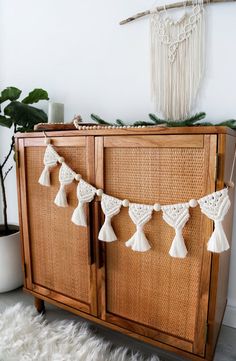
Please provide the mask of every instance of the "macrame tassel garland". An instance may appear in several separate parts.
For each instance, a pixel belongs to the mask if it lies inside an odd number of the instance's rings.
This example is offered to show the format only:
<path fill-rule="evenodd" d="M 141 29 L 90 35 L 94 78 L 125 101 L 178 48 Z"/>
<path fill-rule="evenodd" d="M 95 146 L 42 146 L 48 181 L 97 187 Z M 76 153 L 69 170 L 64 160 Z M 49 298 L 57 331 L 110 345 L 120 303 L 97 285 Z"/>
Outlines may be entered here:
<path fill-rule="evenodd" d="M 192 6 L 190 12 L 185 8 L 183 16 L 177 21 L 168 16 L 167 11 L 157 11 L 156 8 L 152 10 L 150 18 L 151 52 L 151 87 L 152 99 L 158 112 L 159 110 L 167 120 L 182 120 L 189 116 L 191 108 L 195 100 L 202 76 L 204 64 L 204 15 L 203 2 L 200 0 Z"/>
<path fill-rule="evenodd" d="M 169 251 L 170 256 L 177 258 L 185 258 L 187 254 L 187 250 L 182 233 L 183 228 L 187 222 L 189 218 L 189 203 L 182 203 L 184 204 L 180 204 L 172 205 L 162 206 L 163 218 L 167 224 L 168 224 L 175 229 L 175 236 L 172 243 L 171 247 Z"/>
<path fill-rule="evenodd" d="M 50 168 L 51 168 L 57 165 L 57 162 L 59 157 L 57 153 L 49 143 L 46 148 L 43 161 L 44 165 L 44 168 L 40 176 L 38 181 L 41 185 L 46 186 L 50 186 Z"/>
<path fill-rule="evenodd" d="M 117 237 L 115 233 L 111 224 L 111 218 L 119 213 L 122 205 L 122 201 L 114 197 L 104 194 L 103 193 L 101 201 L 101 205 L 103 212 L 105 215 L 105 221 L 102 227 L 99 232 L 98 239 L 105 242 L 109 242 L 116 241 Z"/>
<path fill-rule="evenodd" d="M 151 219 L 153 210 L 153 206 L 131 203 L 129 206 L 129 215 L 136 226 L 136 231 L 134 235 L 125 243 L 127 247 L 131 247 L 132 250 L 142 252 L 148 251 L 151 247 L 145 235 L 143 230 L 143 226 Z"/>
<path fill-rule="evenodd" d="M 83 226 L 86 227 L 87 223 L 85 211 L 84 207 L 85 203 L 88 203 L 92 201 L 94 197 L 96 192 L 96 188 L 91 185 L 83 180 L 81 179 L 77 187 L 77 191 L 78 205 L 76 209 L 74 211 L 72 215 L 71 221 L 75 224 L 79 226 Z"/>
<path fill-rule="evenodd" d="M 68 166 L 67 166 L 65 162 L 62 162 L 62 164 L 60 168 L 59 175 L 60 188 L 58 192 L 54 201 L 55 204 L 60 207 L 64 207 L 68 206 L 67 200 L 67 196 L 65 190 L 65 186 L 71 184 L 75 178 L 76 177 L 76 173 Z"/>
<path fill-rule="evenodd" d="M 220 253 L 229 249 L 229 244 L 222 225 L 222 222 L 230 207 L 230 200 L 228 194 L 228 189 L 225 189 L 215 192 L 202 198 L 198 200 L 201 210 L 206 216 L 214 221 L 214 226 L 215 228 L 208 242 L 207 247 L 208 251 Z"/>

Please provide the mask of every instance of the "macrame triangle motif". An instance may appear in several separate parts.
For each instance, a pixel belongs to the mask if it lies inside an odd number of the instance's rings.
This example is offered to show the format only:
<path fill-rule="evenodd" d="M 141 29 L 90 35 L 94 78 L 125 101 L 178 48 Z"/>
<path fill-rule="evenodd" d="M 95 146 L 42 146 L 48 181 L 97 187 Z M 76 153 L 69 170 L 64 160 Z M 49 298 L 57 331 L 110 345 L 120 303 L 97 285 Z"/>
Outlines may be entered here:
<path fill-rule="evenodd" d="M 143 230 L 143 226 L 151 219 L 153 210 L 153 206 L 131 203 L 129 206 L 129 214 L 133 222 L 136 226 L 136 231 L 134 235 L 125 243 L 127 247 L 131 247 L 132 250 L 141 252 L 148 251 L 151 247 L 147 239 Z"/>
<path fill-rule="evenodd" d="M 215 192 L 202 198 L 198 200 L 202 213 L 206 215 L 209 218 L 214 221 L 215 228 L 208 242 L 207 247 L 208 251 L 219 253 L 225 251 L 229 249 L 229 244 L 222 225 L 222 222 L 230 207 L 230 200 L 228 194 L 228 190 L 226 187 L 225 189 Z"/>
<path fill-rule="evenodd" d="M 117 237 L 115 233 L 111 224 L 111 218 L 119 213 L 121 208 L 122 202 L 122 201 L 114 197 L 104 194 L 102 196 L 101 205 L 103 212 L 105 215 L 105 221 L 99 233 L 98 239 L 102 241 L 109 242 L 111 242 L 117 240 Z"/>
<path fill-rule="evenodd" d="M 189 218 L 189 204 L 187 203 L 183 203 L 181 204 L 162 206 L 163 218 L 167 224 L 168 224 L 175 229 L 175 236 L 172 243 L 171 247 L 169 251 L 170 256 L 178 258 L 185 258 L 187 254 L 187 248 L 186 248 L 183 236 L 182 231 Z"/>
<path fill-rule="evenodd" d="M 85 203 L 88 203 L 92 201 L 94 197 L 96 192 L 96 188 L 91 185 L 83 180 L 80 180 L 80 181 L 77 187 L 77 191 L 78 205 L 76 209 L 74 211 L 71 218 L 72 222 L 79 226 L 87 226 L 87 223 L 85 211 L 84 207 Z"/>
<path fill-rule="evenodd" d="M 43 161 L 44 165 L 44 168 L 40 176 L 38 181 L 41 185 L 46 186 L 50 186 L 50 168 L 51 168 L 57 165 L 57 162 L 59 157 L 57 153 L 53 148 L 51 145 L 47 145 L 45 152 Z"/>
<path fill-rule="evenodd" d="M 63 162 L 60 168 L 59 175 L 60 188 L 58 192 L 54 201 L 55 204 L 60 207 L 64 207 L 68 206 L 66 193 L 65 190 L 65 186 L 70 184 L 72 183 L 74 179 L 76 174 L 67 164 Z"/>

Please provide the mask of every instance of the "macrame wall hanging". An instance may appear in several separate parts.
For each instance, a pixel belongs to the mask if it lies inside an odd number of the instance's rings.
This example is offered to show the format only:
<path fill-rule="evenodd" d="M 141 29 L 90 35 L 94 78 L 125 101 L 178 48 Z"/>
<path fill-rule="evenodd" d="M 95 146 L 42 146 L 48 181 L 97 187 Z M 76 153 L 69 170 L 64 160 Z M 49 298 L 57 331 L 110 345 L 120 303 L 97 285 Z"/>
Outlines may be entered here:
<path fill-rule="evenodd" d="M 125 245 L 134 251 L 143 252 L 147 251 L 151 249 L 151 244 L 145 235 L 143 227 L 152 217 L 153 211 L 162 212 L 162 216 L 164 221 L 175 230 L 175 236 L 170 247 L 169 253 L 171 257 L 180 258 L 185 258 L 188 252 L 185 243 L 182 232 L 185 225 L 188 221 L 190 217 L 189 208 L 193 207 L 200 206 L 201 212 L 214 222 L 214 231 L 208 242 L 207 248 L 209 251 L 219 253 L 225 251 L 230 247 L 222 225 L 222 222 L 230 207 L 230 200 L 228 194 L 228 187 L 203 197 L 198 200 L 192 199 L 188 202 L 177 204 L 167 205 L 163 205 L 156 203 L 152 205 L 132 203 L 127 199 L 122 200 L 104 193 L 102 189 L 98 189 L 84 180 L 80 174 L 78 174 L 66 164 L 65 159 L 61 157 L 50 143 L 50 139 L 46 137 L 45 141 L 47 145 L 43 160 L 44 168 L 39 178 L 38 182 L 44 186 L 50 186 L 50 176 L 49 169 L 60 163 L 59 178 L 60 187 L 55 199 L 56 206 L 64 207 L 68 206 L 66 191 L 66 185 L 70 184 L 74 181 L 78 181 L 77 192 L 78 204 L 72 214 L 71 221 L 78 226 L 87 227 L 86 204 L 93 201 L 96 194 L 101 200 L 101 207 L 105 216 L 105 220 L 99 232 L 98 239 L 105 242 L 112 242 L 117 240 L 117 237 L 112 226 L 112 218 L 120 213 L 121 207 L 129 207 L 128 213 L 132 221 L 136 227 L 136 230 L 131 238 L 125 242 Z M 232 181 L 236 157 L 236 149 L 235 152 L 228 186 L 233 187 L 234 185 Z"/>
<path fill-rule="evenodd" d="M 167 10 L 163 11 L 156 10 L 156 8 L 151 11 L 150 22 L 151 44 L 151 91 L 156 110 L 161 112 L 166 119 L 176 120 L 176 121 L 185 119 L 189 115 L 198 91 L 203 72 L 204 58 L 204 12 L 202 0 L 198 0 L 198 2 L 191 7 L 190 10 L 185 7 L 183 16 L 176 21 L 168 15 Z"/>

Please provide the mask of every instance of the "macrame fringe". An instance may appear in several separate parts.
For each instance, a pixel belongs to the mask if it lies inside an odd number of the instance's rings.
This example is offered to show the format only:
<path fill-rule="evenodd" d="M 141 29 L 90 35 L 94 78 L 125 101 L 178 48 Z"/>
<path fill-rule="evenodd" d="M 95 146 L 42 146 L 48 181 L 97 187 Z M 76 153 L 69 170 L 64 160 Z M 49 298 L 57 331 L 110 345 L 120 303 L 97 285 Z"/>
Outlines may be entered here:
<path fill-rule="evenodd" d="M 39 178 L 38 183 L 42 185 L 43 186 L 50 186 L 50 167 L 46 165 L 45 166 Z"/>
<path fill-rule="evenodd" d="M 181 204 L 170 205 L 164 206 L 162 208 L 163 214 L 163 218 L 167 224 L 168 224 L 175 229 L 175 236 L 172 242 L 171 249 L 170 247 L 169 253 L 172 257 L 179 258 L 185 258 L 187 254 L 187 250 L 183 236 L 182 231 L 189 218 L 189 203 L 183 203 Z"/>
<path fill-rule="evenodd" d="M 113 216 L 117 215 L 120 211 L 121 205 L 122 205 L 122 201 L 114 197 L 110 196 L 106 194 L 102 194 L 101 205 L 103 212 L 105 215 L 105 221 L 99 233 L 98 239 L 105 242 L 112 242 L 117 240 L 117 237 L 112 227 L 111 220 Z"/>
<path fill-rule="evenodd" d="M 204 64 L 204 11 L 201 0 L 199 0 L 190 11 L 187 10 L 181 19 L 176 21 L 163 12 L 153 10 L 150 18 L 151 58 L 151 89 L 152 99 L 157 110 L 161 112 L 165 119 L 178 121 L 184 119 L 189 115 L 198 91 L 203 72 Z"/>
<path fill-rule="evenodd" d="M 85 204 L 91 202 L 93 199 L 96 192 L 96 188 L 93 187 L 93 186 L 81 179 L 78 184 L 77 189 L 77 193 L 78 205 L 76 209 L 74 211 L 71 219 L 73 223 L 79 226 L 83 226 L 85 227 L 87 226 L 87 222 L 85 208 Z"/>
<path fill-rule="evenodd" d="M 80 201 L 79 202 L 77 207 L 74 211 L 72 215 L 71 221 L 75 224 L 79 226 L 87 227 L 85 226 L 87 226 L 86 213 L 85 215 L 84 203 Z"/>
<path fill-rule="evenodd" d="M 223 252 L 229 249 L 230 247 L 226 236 L 222 225 L 221 221 L 215 221 L 214 224 L 215 224 L 215 228 L 208 242 L 207 247 L 208 251 L 219 253 Z"/>
<path fill-rule="evenodd" d="M 176 234 L 172 242 L 172 243 L 171 247 L 169 251 L 170 256 L 176 258 L 185 258 L 188 252 L 186 247 L 182 233 L 182 229 L 178 230 L 176 230 Z"/>
<path fill-rule="evenodd" d="M 143 252 L 147 251 L 151 249 L 151 247 L 147 238 L 146 237 L 144 232 L 142 228 L 138 227 L 137 226 L 137 230 L 135 233 L 125 244 L 126 246 L 131 248 L 134 251 Z"/>
<path fill-rule="evenodd" d="M 65 186 L 62 184 L 61 184 L 58 192 L 55 198 L 54 202 L 57 206 L 62 207 L 67 207 L 68 205 L 67 198 L 65 190 Z"/>
<path fill-rule="evenodd" d="M 111 218 L 106 216 L 105 219 L 105 221 L 99 233 L 98 238 L 101 241 L 108 242 L 112 242 L 117 240 L 117 237 L 115 233 L 111 224 Z"/>
<path fill-rule="evenodd" d="M 208 242 L 207 247 L 208 251 L 214 252 L 216 253 L 220 253 L 229 249 L 229 244 L 222 225 L 222 222 L 229 209 L 231 204 L 228 194 L 228 190 L 229 189 L 225 188 L 221 190 L 208 195 L 198 200 L 202 213 L 206 215 L 206 216 L 214 221 L 215 228 Z"/>

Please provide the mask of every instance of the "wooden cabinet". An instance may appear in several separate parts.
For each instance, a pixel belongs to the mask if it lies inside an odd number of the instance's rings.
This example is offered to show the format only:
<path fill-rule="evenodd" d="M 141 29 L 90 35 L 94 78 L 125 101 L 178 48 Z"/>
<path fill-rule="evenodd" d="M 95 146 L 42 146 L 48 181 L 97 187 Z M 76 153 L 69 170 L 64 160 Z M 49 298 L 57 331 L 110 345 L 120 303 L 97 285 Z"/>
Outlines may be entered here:
<path fill-rule="evenodd" d="M 30 292 L 38 299 L 46 300 L 92 320 L 162 348 L 176 352 L 194 360 L 211 360 L 226 302 L 229 258 L 230 251 L 219 255 L 206 251 L 206 244 L 213 229 L 213 223 L 199 211 L 199 207 L 190 210 L 191 218 L 183 230 L 189 255 L 184 259 L 172 259 L 168 253 L 175 231 L 163 221 L 160 213 L 155 213 L 152 219 L 144 228 L 152 247 L 150 251 L 143 253 L 135 252 L 125 246 L 125 242 L 135 231 L 135 226 L 129 218 L 127 208 L 122 208 L 121 212 L 111 220 L 119 241 L 106 244 L 97 240 L 98 231 L 103 220 L 98 197 L 87 209 L 89 224 L 87 228 L 78 227 L 69 220 L 76 205 L 76 183 L 68 187 L 69 207 L 59 209 L 53 202 L 59 185 L 57 167 L 51 171 L 52 187 L 43 187 L 38 184 L 38 178 L 43 168 L 44 138 L 41 132 L 17 136 L 17 149 L 19 153 L 18 184 L 20 216 L 25 273 L 25 290 Z M 165 128 L 107 129 L 80 131 L 52 132 L 53 145 L 75 171 L 82 174 L 83 178 L 109 194 L 122 199 L 128 198 L 131 202 L 152 204 L 156 202 L 171 204 L 199 198 L 224 186 L 224 182 L 228 180 L 235 146 L 235 133 L 223 127 L 199 127 L 195 128 Z M 224 222 L 227 235 L 231 239 L 232 207 Z M 233 202 L 233 190 L 229 194 Z"/>

